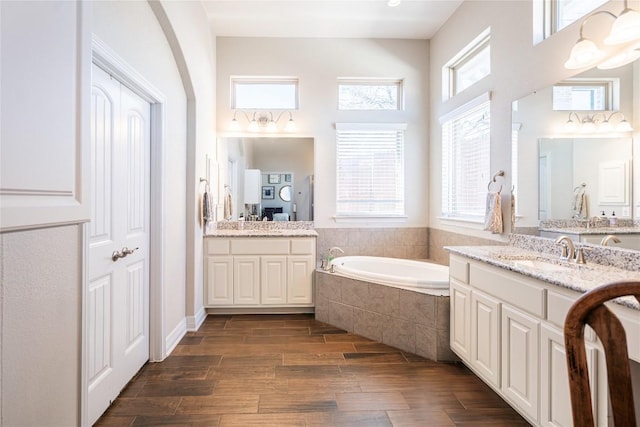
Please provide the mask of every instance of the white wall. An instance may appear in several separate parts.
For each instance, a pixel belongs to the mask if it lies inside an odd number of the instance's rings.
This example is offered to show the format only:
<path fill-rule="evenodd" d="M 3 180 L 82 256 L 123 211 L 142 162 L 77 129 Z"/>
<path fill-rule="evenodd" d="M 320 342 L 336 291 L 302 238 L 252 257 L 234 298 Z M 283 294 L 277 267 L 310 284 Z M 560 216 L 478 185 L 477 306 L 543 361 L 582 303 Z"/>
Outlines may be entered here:
<path fill-rule="evenodd" d="M 2 261 L 1 280 L 1 334 L 2 338 L 1 387 L 1 414 L 0 425 L 12 426 L 25 425 L 78 425 L 80 417 L 80 336 L 81 284 L 82 225 L 76 225 L 0 234 L 0 252 Z"/>
<path fill-rule="evenodd" d="M 219 187 L 218 176 L 207 176 L 207 157 L 215 162 L 216 158 L 215 117 L 215 45 L 203 6 L 198 2 L 189 2 L 163 1 L 160 3 L 150 2 L 170 43 L 175 60 L 180 71 L 187 97 L 188 107 L 187 114 L 188 126 L 187 130 L 186 179 L 181 182 L 186 185 L 186 305 L 187 325 L 188 329 L 195 329 L 204 319 L 203 296 L 203 248 L 202 239 L 203 231 L 200 219 L 200 200 L 205 187 L 200 182 L 200 178 L 209 178 L 211 188 Z"/>
<path fill-rule="evenodd" d="M 406 222 L 392 225 L 412 227 L 427 225 L 428 172 L 426 167 L 428 150 L 428 69 L 429 41 L 420 40 L 311 39 L 253 38 L 230 38 L 218 37 L 217 42 L 217 121 L 219 134 L 224 134 L 233 115 L 229 101 L 230 76 L 297 76 L 300 80 L 300 109 L 293 114 L 299 131 L 297 136 L 315 137 L 315 225 L 319 228 L 331 227 L 376 226 L 370 223 L 338 224 L 332 218 L 335 214 L 335 122 L 406 122 L 408 126 L 405 140 L 406 196 L 406 212 L 409 218 Z M 337 110 L 337 77 L 354 77 L 403 78 L 405 85 L 405 110 L 397 112 L 350 112 Z M 387 222 L 378 226 L 390 226 Z"/>
<path fill-rule="evenodd" d="M 430 60 L 430 120 L 433 125 L 430 131 L 430 216 L 429 223 L 431 227 L 447 231 L 493 239 L 504 240 L 506 235 L 496 236 L 483 231 L 481 226 L 447 221 L 438 218 L 441 211 L 441 160 L 441 128 L 437 125 L 439 117 L 486 91 L 492 91 L 491 112 L 491 171 L 502 169 L 506 172 L 506 183 L 504 188 L 511 188 L 511 106 L 513 101 L 565 78 L 574 75 L 576 71 L 566 70 L 563 65 L 571 48 L 578 38 L 579 22 L 533 47 L 533 1 L 523 1 L 465 1 L 431 41 Z M 446 102 L 441 99 L 442 89 L 441 68 L 453 57 L 487 27 L 491 27 L 491 75 Z M 622 2 L 617 0 L 608 4 L 606 8 L 617 14 L 622 10 Z M 506 218 L 508 201 L 507 195 L 503 192 L 503 213 Z M 518 198 L 537 198 L 537 194 L 524 194 L 520 192 Z"/>

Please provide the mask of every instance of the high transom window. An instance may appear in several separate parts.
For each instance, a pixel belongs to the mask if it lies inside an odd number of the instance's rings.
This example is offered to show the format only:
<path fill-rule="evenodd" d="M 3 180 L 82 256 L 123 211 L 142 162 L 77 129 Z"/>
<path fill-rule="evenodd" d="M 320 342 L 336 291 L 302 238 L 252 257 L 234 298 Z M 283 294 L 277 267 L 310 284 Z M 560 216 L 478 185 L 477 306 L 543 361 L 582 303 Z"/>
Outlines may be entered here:
<path fill-rule="evenodd" d="M 462 50 L 443 67 L 443 81 L 444 99 L 450 98 L 461 92 L 491 73 L 490 49 L 490 29 L 487 29 Z"/>
<path fill-rule="evenodd" d="M 231 108 L 243 110 L 296 110 L 298 107 L 298 79 L 286 77 L 232 77 L 231 82 Z"/>
<path fill-rule="evenodd" d="M 338 84 L 338 110 L 402 110 L 402 80 L 382 79 L 339 79 Z"/>

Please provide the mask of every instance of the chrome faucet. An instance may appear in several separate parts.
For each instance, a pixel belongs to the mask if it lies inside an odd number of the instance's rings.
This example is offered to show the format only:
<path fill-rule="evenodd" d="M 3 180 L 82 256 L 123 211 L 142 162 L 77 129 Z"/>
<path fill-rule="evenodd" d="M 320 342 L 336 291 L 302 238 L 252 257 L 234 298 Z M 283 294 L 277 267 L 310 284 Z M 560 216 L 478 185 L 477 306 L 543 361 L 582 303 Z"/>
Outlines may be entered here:
<path fill-rule="evenodd" d="M 605 246 L 607 246 L 610 241 L 611 241 L 615 243 L 620 243 L 620 239 L 617 237 L 613 235 L 608 235 L 602 239 L 600 243 L 600 245 Z"/>
<path fill-rule="evenodd" d="M 335 257 L 335 253 L 339 252 L 340 253 L 344 254 L 344 252 L 341 248 L 337 247 L 333 247 L 329 249 L 328 255 L 326 261 L 325 268 L 323 269 L 328 270 L 333 268 L 333 266 L 331 262 Z"/>
<path fill-rule="evenodd" d="M 575 249 L 572 239 L 565 235 L 562 235 L 556 239 L 555 243 L 561 245 L 562 249 L 561 259 L 569 260 L 573 260 L 575 255 Z"/>

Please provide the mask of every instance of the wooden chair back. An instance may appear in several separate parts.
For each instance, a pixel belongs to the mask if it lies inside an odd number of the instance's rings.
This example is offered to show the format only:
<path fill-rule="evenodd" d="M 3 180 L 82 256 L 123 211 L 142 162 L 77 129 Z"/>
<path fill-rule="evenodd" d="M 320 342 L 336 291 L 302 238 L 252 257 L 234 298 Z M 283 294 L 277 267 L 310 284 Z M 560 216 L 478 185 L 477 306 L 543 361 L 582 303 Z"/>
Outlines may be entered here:
<path fill-rule="evenodd" d="M 622 296 L 634 296 L 640 304 L 640 281 L 626 281 L 606 284 L 593 289 L 581 296 L 571 307 L 566 317 L 564 330 L 573 422 L 575 427 L 595 427 L 584 338 L 585 325 L 589 325 L 596 333 L 602 343 L 605 354 L 609 394 L 615 427 L 637 427 L 636 422 L 626 336 L 622 323 L 603 303 Z"/>

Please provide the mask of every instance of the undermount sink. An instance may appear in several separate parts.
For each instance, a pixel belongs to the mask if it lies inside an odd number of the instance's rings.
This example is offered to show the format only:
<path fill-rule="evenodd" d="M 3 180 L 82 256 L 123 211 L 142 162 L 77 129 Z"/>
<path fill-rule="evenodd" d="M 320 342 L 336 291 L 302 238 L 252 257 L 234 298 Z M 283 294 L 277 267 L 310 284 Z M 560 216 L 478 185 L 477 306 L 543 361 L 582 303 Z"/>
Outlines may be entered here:
<path fill-rule="evenodd" d="M 561 271 L 572 271 L 573 269 L 567 265 L 563 265 L 549 261 L 546 261 L 538 259 L 521 259 L 517 260 L 513 260 L 512 263 L 517 266 L 526 268 L 530 268 L 542 271 L 556 272 Z"/>
<path fill-rule="evenodd" d="M 495 254 L 496 258 L 509 263 L 517 267 L 549 272 L 574 271 L 580 268 L 578 265 L 571 264 L 564 262 L 545 258 L 535 255 L 519 255 L 502 253 L 500 254 Z"/>

